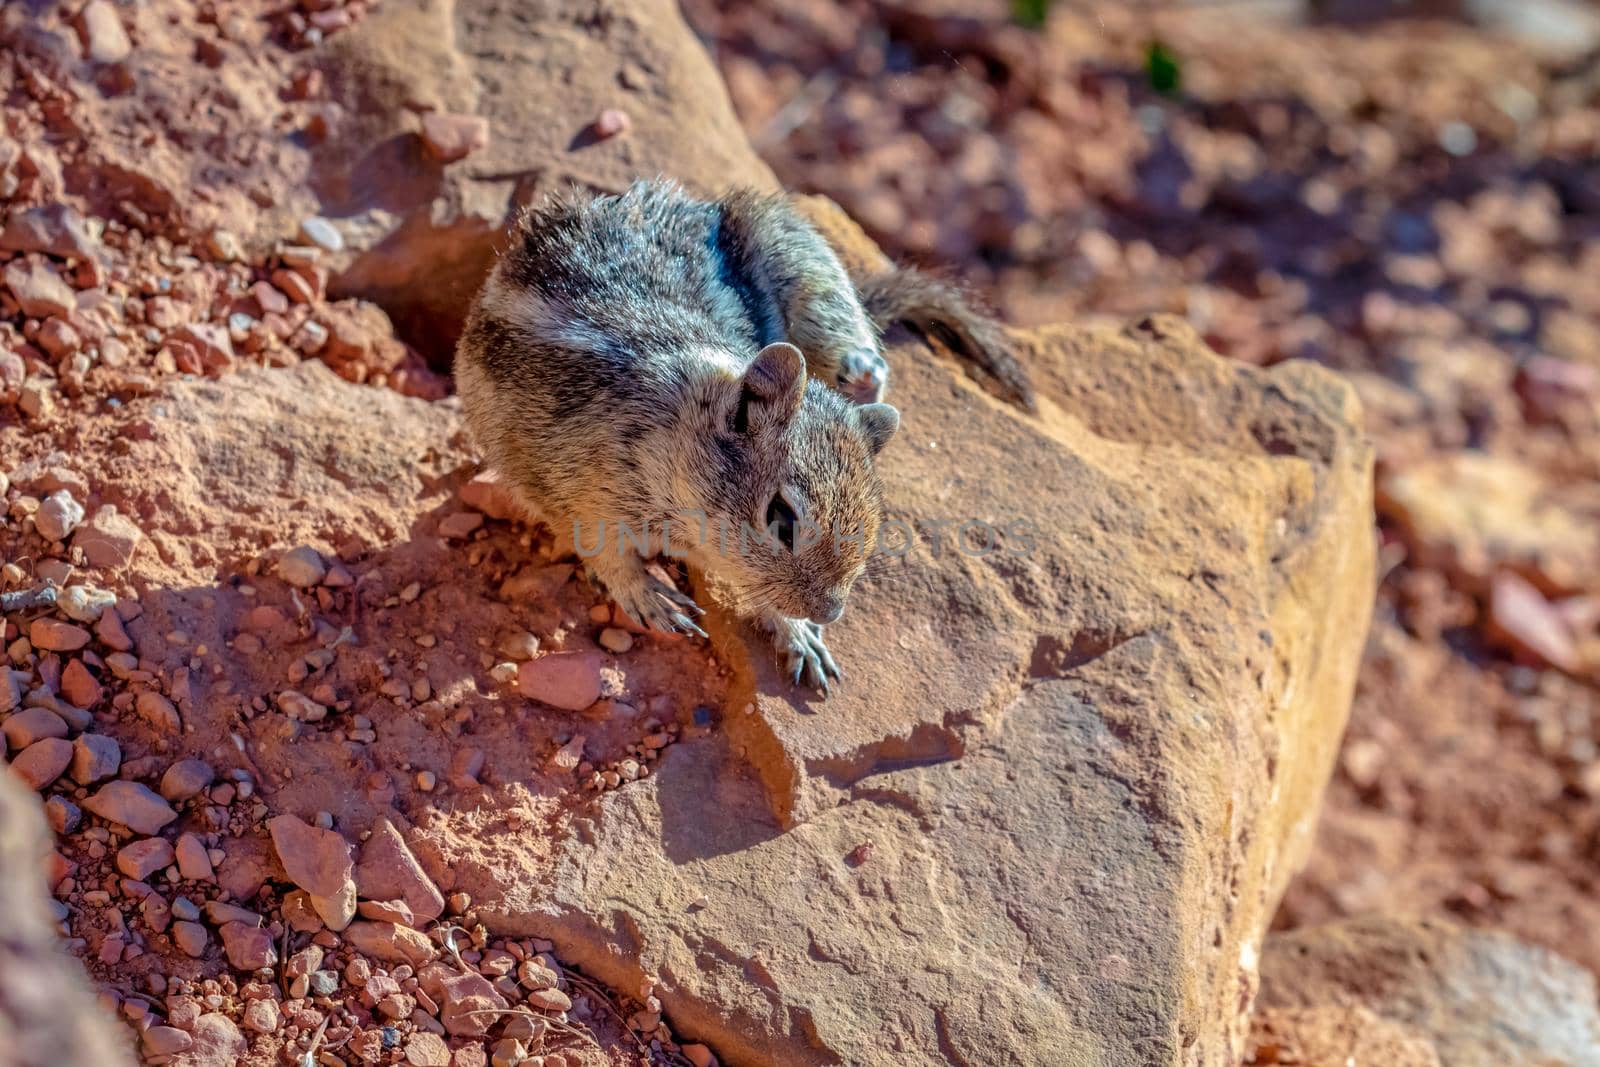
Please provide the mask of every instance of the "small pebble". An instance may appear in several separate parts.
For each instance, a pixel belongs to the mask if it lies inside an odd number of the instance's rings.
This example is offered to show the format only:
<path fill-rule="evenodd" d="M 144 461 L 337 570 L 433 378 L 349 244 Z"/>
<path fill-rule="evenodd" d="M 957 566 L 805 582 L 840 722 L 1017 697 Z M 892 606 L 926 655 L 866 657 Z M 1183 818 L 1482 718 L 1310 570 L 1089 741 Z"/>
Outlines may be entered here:
<path fill-rule="evenodd" d="M 318 552 L 308 546 L 299 546 L 285 553 L 278 562 L 277 571 L 279 577 L 290 584 L 300 588 L 310 588 L 320 583 L 327 573 L 326 565 Z"/>
<path fill-rule="evenodd" d="M 600 139 L 609 139 L 628 132 L 632 126 L 632 121 L 628 113 L 619 109 L 611 108 L 602 111 L 593 124 L 594 135 Z"/>
<path fill-rule="evenodd" d="M 344 249 L 344 240 L 338 229 L 328 219 L 318 216 L 312 216 L 303 220 L 300 225 L 300 235 L 306 241 L 331 253 L 337 253 Z"/>

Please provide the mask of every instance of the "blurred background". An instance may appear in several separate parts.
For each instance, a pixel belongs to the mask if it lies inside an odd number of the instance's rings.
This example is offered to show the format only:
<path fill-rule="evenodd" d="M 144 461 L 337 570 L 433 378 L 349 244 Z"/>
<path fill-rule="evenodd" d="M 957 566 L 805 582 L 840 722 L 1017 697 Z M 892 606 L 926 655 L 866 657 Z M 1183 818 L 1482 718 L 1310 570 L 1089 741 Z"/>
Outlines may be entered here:
<path fill-rule="evenodd" d="M 1600 692 L 1600 482 L 1600 5 L 1559 2 L 1205 2 L 1156 4 L 973 0 L 684 0 L 684 8 L 722 69 L 746 129 L 785 185 L 836 199 L 892 254 L 957 278 L 1014 323 L 1125 318 L 1155 309 L 1185 315 L 1221 354 L 1257 364 L 1308 358 L 1349 375 L 1363 399 L 1377 453 L 1382 583 L 1356 703 L 1312 860 L 1278 915 L 1282 929 L 1364 912 L 1441 914 L 1531 938 L 1600 971 Z"/>

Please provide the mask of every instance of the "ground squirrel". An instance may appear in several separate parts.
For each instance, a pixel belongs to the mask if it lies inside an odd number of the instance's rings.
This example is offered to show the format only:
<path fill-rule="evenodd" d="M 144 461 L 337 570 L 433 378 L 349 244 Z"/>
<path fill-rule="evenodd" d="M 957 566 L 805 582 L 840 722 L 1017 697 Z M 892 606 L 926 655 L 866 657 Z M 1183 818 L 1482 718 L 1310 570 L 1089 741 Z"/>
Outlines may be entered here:
<path fill-rule="evenodd" d="M 790 675 L 824 692 L 840 672 L 822 639 L 822 626 L 835 621 L 874 547 L 884 507 L 874 460 L 900 426 L 897 409 L 881 401 L 890 373 L 880 349 L 880 329 L 896 319 L 937 334 L 977 358 L 1004 392 L 1026 401 L 1026 382 L 994 325 L 969 311 L 951 288 L 908 271 L 889 271 L 856 287 L 824 239 L 781 198 L 740 191 L 710 202 L 695 199 L 671 182 L 650 180 L 614 196 L 555 198 L 524 214 L 475 304 L 458 349 L 454 372 L 470 426 L 488 461 L 531 512 L 572 532 L 590 570 L 624 612 L 660 630 L 701 633 L 696 602 L 646 569 L 658 553 L 684 558 L 729 586 L 732 609 L 769 629 Z"/>

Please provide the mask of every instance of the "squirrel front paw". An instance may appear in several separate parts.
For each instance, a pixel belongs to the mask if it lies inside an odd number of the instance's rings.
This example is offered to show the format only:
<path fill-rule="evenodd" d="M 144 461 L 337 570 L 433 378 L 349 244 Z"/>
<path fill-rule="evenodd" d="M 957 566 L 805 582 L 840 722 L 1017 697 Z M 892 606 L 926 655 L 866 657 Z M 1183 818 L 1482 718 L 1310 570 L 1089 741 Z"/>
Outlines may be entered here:
<path fill-rule="evenodd" d="M 615 603 L 630 617 L 644 627 L 668 633 L 683 633 L 706 637 L 706 632 L 694 621 L 694 617 L 703 615 L 704 611 L 692 598 L 647 571 L 642 560 L 635 558 L 630 562 L 619 562 L 598 566 L 591 561 L 591 571 Z"/>
<path fill-rule="evenodd" d="M 881 402 L 886 391 L 889 374 L 889 368 L 881 353 L 869 348 L 857 348 L 845 354 L 841 360 L 837 382 L 839 391 L 855 403 L 868 404 Z"/>
<path fill-rule="evenodd" d="M 773 635 L 773 643 L 793 684 L 797 685 L 802 682 L 826 696 L 829 692 L 829 680 L 842 677 L 842 673 L 829 652 L 822 638 L 822 627 L 808 620 L 773 616 L 765 620 Z"/>

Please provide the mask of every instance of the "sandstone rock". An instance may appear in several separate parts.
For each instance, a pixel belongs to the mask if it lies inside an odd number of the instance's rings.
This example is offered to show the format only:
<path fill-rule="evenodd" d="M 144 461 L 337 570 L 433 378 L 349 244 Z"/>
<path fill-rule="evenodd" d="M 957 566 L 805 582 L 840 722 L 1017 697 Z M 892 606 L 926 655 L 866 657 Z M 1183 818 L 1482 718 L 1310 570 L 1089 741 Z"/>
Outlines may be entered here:
<path fill-rule="evenodd" d="M 524 662 L 518 667 L 518 691 L 524 696 L 561 709 L 575 711 L 583 710 L 596 702 L 602 694 L 601 670 L 605 663 L 604 657 L 594 653 L 574 652 L 570 653 L 549 653 Z"/>
<path fill-rule="evenodd" d="M 335 895 L 352 879 L 353 864 L 348 843 L 335 831 L 315 828 L 291 813 L 269 819 L 268 828 L 275 850 L 290 880 L 313 895 Z"/>
<path fill-rule="evenodd" d="M 246 1007 L 243 1020 L 246 1028 L 260 1034 L 270 1034 L 275 1032 L 280 1024 L 280 1011 L 277 1002 L 271 999 L 263 997 L 249 1001 Z"/>
<path fill-rule="evenodd" d="M 441 982 L 442 996 L 440 1019 L 449 1034 L 462 1037 L 483 1037 L 498 1018 L 491 1014 L 476 1014 L 507 1007 L 507 1002 L 489 981 L 481 975 L 469 972 L 445 979 Z"/>
<path fill-rule="evenodd" d="M 173 763 L 162 776 L 159 791 L 164 799 L 176 803 L 193 797 L 212 784 L 216 774 L 209 764 L 202 760 L 191 758 Z"/>
<path fill-rule="evenodd" d="M 28 707 L 7 718 L 0 725 L 0 733 L 13 751 L 19 751 L 44 738 L 65 738 L 68 734 L 67 722 L 45 707 Z"/>
<path fill-rule="evenodd" d="M 447 516 L 439 522 L 438 532 L 441 537 L 453 540 L 462 540 L 467 538 L 482 525 L 484 516 L 476 512 L 458 512 Z"/>
<path fill-rule="evenodd" d="M 90 232 L 84 216 L 63 202 L 12 211 L 0 235 L 0 249 L 17 252 L 37 252 L 57 257 L 84 260 L 95 258 L 100 252 L 99 242 Z"/>
<path fill-rule="evenodd" d="M 45 800 L 46 817 L 52 831 L 59 835 L 74 833 L 81 824 L 81 809 L 59 795 L 52 795 Z"/>
<path fill-rule="evenodd" d="M 285 553 L 278 563 L 278 574 L 285 581 L 300 588 L 309 588 L 320 583 L 326 574 L 326 565 L 318 551 L 308 546 L 299 546 Z"/>
<path fill-rule="evenodd" d="M 566 994 L 555 988 L 543 988 L 530 991 L 527 998 L 530 1004 L 538 1008 L 549 1011 L 567 1011 L 573 1006 L 571 1000 Z"/>
<path fill-rule="evenodd" d="M 35 526 L 39 533 L 49 541 L 64 541 L 85 517 L 84 508 L 66 490 L 59 490 L 45 498 L 35 516 Z"/>
<path fill-rule="evenodd" d="M 117 869 L 128 877 L 137 881 L 146 881 L 153 874 L 171 864 L 175 858 L 173 846 L 162 838 L 146 838 L 130 843 L 118 851 L 116 861 Z"/>
<path fill-rule="evenodd" d="M 415 967 L 431 961 L 438 954 L 427 937 L 418 930 L 389 923 L 358 920 L 351 923 L 342 934 L 358 952 L 387 962 L 408 963 Z"/>
<path fill-rule="evenodd" d="M 314 911 L 328 928 L 336 932 L 344 930 L 353 919 L 357 911 L 357 896 L 354 883 L 348 880 L 334 894 L 320 894 L 308 893 L 310 903 Z"/>
<path fill-rule="evenodd" d="M 90 785 L 115 775 L 120 767 L 121 759 L 120 745 L 115 739 L 105 735 L 84 733 L 74 740 L 70 774 L 73 780 L 81 785 Z"/>
<path fill-rule="evenodd" d="M 416 919 L 411 909 L 404 901 L 396 899 L 385 901 L 362 900 L 357 907 L 358 914 L 363 918 L 406 926 L 416 926 Z"/>
<path fill-rule="evenodd" d="M 10 711 L 19 705 L 23 700 L 22 675 L 0 666 L 0 712 Z"/>
<path fill-rule="evenodd" d="M 419 922 L 428 923 L 443 913 L 445 902 L 439 889 L 419 863 L 396 826 L 385 816 L 378 820 L 361 849 L 360 858 L 354 869 L 354 878 L 359 896 L 368 900 L 398 899 L 404 902 Z"/>
<path fill-rule="evenodd" d="M 219 927 L 231 923 L 238 923 L 248 927 L 256 927 L 262 924 L 262 916 L 238 905 L 219 900 L 210 900 L 205 903 L 203 910 L 208 921 Z"/>
<path fill-rule="evenodd" d="M 175 857 L 180 874 L 184 879 L 194 881 L 213 881 L 216 877 L 206 846 L 193 833 L 184 833 L 178 839 L 175 850 Z"/>
<path fill-rule="evenodd" d="M 280 711 L 291 718 L 302 722 L 311 723 L 322 721 L 327 716 L 327 707 L 294 690 L 287 690 L 278 694 L 275 701 Z"/>
<path fill-rule="evenodd" d="M 117 780 L 106 784 L 84 802 L 84 807 L 98 816 L 125 826 L 142 835 L 153 836 L 163 827 L 177 818 L 177 814 L 162 798 L 142 784 L 124 780 Z"/>
<path fill-rule="evenodd" d="M 99 701 L 103 692 L 98 682 L 81 660 L 73 658 L 63 671 L 61 683 L 61 695 L 77 707 L 84 709 L 92 708 Z"/>
<path fill-rule="evenodd" d="M 187 1050 L 193 1045 L 193 1038 L 186 1032 L 175 1027 L 162 1025 L 151 1027 L 142 1034 L 141 1043 L 145 1055 L 149 1057 L 164 1057 Z"/>
<path fill-rule="evenodd" d="M 80 627 L 51 618 L 38 618 L 31 623 L 29 629 L 29 639 L 35 648 L 48 651 L 71 652 L 82 648 L 88 643 L 90 636 L 89 632 Z"/>
<path fill-rule="evenodd" d="M 53 316 L 66 317 L 76 305 L 73 292 L 55 269 L 43 260 L 29 257 L 12 260 L 4 269 L 2 276 L 13 297 L 26 315 L 41 319 Z"/>
<path fill-rule="evenodd" d="M 198 958 L 204 956 L 209 936 L 204 926 L 197 922 L 189 921 L 176 921 L 172 927 L 172 938 L 179 949 L 191 957 Z"/>
<path fill-rule="evenodd" d="M 328 42 L 320 61 L 336 99 L 362 102 L 360 120 L 336 130 L 318 154 L 344 210 L 402 205 L 405 212 L 364 237 L 347 234 L 349 264 L 335 275 L 333 294 L 364 296 L 385 307 L 407 340 L 424 351 L 448 353 L 474 292 L 492 260 L 495 239 L 517 204 L 567 184 L 614 189 L 672 159 L 674 176 L 701 190 L 721 189 L 734 181 L 774 189 L 776 180 L 746 147 L 725 91 L 704 53 L 669 0 L 642 0 L 599 33 L 573 33 L 565 14 L 554 8 L 505 7 L 486 0 L 459 0 L 454 4 L 388 5 Z M 629 137 L 577 152 L 595 115 L 628 102 L 620 100 L 616 72 L 623 61 L 651 73 L 650 105 L 629 109 L 634 124 Z M 463 126 L 486 122 L 494 137 L 471 153 L 470 163 L 447 167 L 441 179 L 432 173 L 443 159 L 478 143 L 474 135 L 440 129 L 451 115 L 464 116 Z M 406 104 L 419 98 L 435 102 L 436 150 L 406 136 L 416 127 Z M 556 48 L 505 48 L 510 41 L 561 41 Z M 439 150 L 433 167 L 418 166 L 417 156 Z M 479 87 L 517 85 L 519 92 L 487 92 Z M 687 150 L 685 132 L 693 130 L 693 151 Z"/>
<path fill-rule="evenodd" d="M 145 580 L 192 581 L 193 571 L 235 554 L 259 554 L 261 543 L 304 544 L 326 535 L 324 516 L 332 511 L 344 515 L 342 533 L 374 544 L 388 544 L 404 533 L 417 501 L 444 497 L 444 490 L 426 482 L 413 456 L 436 450 L 445 462 L 463 462 L 467 454 L 450 440 L 456 426 L 448 410 L 388 391 L 355 386 L 339 379 L 322 364 L 312 361 L 277 370 L 243 369 L 229 377 L 225 386 L 205 380 L 168 382 L 156 407 L 129 408 L 118 423 L 129 446 L 125 453 L 103 457 L 99 487 L 104 494 L 121 502 L 129 516 L 159 515 L 162 529 L 183 531 L 183 537 L 165 540 L 162 558 L 139 563 Z M 314 509 L 295 502 L 315 500 Z"/>
<path fill-rule="evenodd" d="M 153 690 L 148 690 L 138 694 L 135 703 L 136 712 L 152 727 L 163 734 L 176 735 L 181 731 L 181 720 L 175 705 L 167 697 Z"/>
<path fill-rule="evenodd" d="M 593 124 L 593 130 L 596 137 L 600 139 L 607 139 L 622 135 L 632 129 L 632 119 L 627 112 L 614 108 L 610 108 L 601 112 Z"/>
<path fill-rule="evenodd" d="M 77 532 L 74 544 L 83 551 L 90 565 L 99 568 L 116 569 L 127 565 L 143 536 L 137 525 L 119 512 L 115 505 L 104 505 L 96 511 Z"/>
<path fill-rule="evenodd" d="M 105 610 L 96 624 L 95 635 L 109 648 L 120 653 L 129 653 L 134 646 L 120 618 L 114 610 Z"/>
<path fill-rule="evenodd" d="M 888 352 L 905 424 L 880 461 L 893 514 L 920 528 L 892 583 L 863 582 L 830 640 L 849 680 L 815 711 L 785 682 L 759 635 L 714 624 L 719 656 L 754 693 L 752 712 L 724 718 L 728 747 L 691 740 L 670 747 L 649 777 L 598 798 L 594 841 L 569 840 L 553 864 L 520 872 L 452 859 L 458 882 L 494 928 L 549 936 L 592 975 L 631 988 L 642 970 L 676 976 L 656 993 L 675 1024 L 740 1062 L 895 1064 L 907 1062 L 1237 1063 L 1257 948 L 1289 876 L 1304 860 L 1348 705 L 1371 602 L 1370 458 L 1351 391 L 1322 370 L 1292 363 L 1264 371 L 1216 360 L 1184 323 L 1158 317 L 1123 330 L 1058 328 L 1012 335 L 1040 390 L 1040 414 L 1026 417 L 987 396 L 938 353 L 897 343 Z M 857 270 L 872 269 L 877 254 L 817 209 Z M 930 523 L 953 520 L 984 536 L 962 543 L 949 528 L 937 548 Z M 445 851 L 463 860 L 478 847 L 458 836 Z M 870 862 L 846 863 L 869 840 Z"/>
<path fill-rule="evenodd" d="M 6 349 L 0 351 L 0 397 L 10 401 L 16 400 L 26 377 L 26 365 L 19 354 Z"/>
<path fill-rule="evenodd" d="M 84 8 L 80 16 L 86 52 L 89 58 L 96 63 L 109 64 L 119 63 L 128 58 L 132 51 L 132 44 L 113 4 L 108 0 L 92 0 Z"/>
<path fill-rule="evenodd" d="M 1379 509 L 1396 521 L 1419 565 L 1449 569 L 1469 591 L 1486 592 L 1493 573 L 1502 567 L 1516 570 L 1547 594 L 1580 590 L 1600 565 L 1600 547 L 1587 516 L 1573 509 L 1572 496 L 1544 479 L 1535 469 L 1511 457 L 1466 451 L 1444 453 L 1386 474 L 1378 486 Z"/>
<path fill-rule="evenodd" d="M 1494 576 L 1490 584 L 1488 630 L 1490 635 L 1513 650 L 1539 662 L 1570 672 L 1579 671 L 1581 661 L 1571 633 L 1556 609 L 1550 605 L 1534 586 L 1514 573 L 1504 572 Z"/>
<path fill-rule="evenodd" d="M 520 510 L 510 492 L 494 476 L 485 474 L 475 477 L 461 488 L 459 495 L 462 503 L 484 513 L 488 518 L 506 520 L 519 517 Z"/>
<path fill-rule="evenodd" d="M 11 772 L 30 788 L 37 791 L 45 788 L 55 781 L 66 769 L 71 760 L 73 751 L 72 744 L 61 738 L 45 738 L 30 745 L 13 759 L 10 766 Z"/>
<path fill-rule="evenodd" d="M 450 1050 L 441 1037 L 424 1031 L 418 1031 L 408 1039 L 405 1048 L 406 1063 L 412 1067 L 451 1067 L 451 1055 Z"/>
<path fill-rule="evenodd" d="M 248 1042 L 235 1023 L 225 1015 L 218 1013 L 209 1013 L 200 1016 L 190 1033 L 194 1044 L 189 1049 L 178 1054 L 168 1061 L 170 1067 L 236 1067 L 248 1050 Z"/>
<path fill-rule="evenodd" d="M 212 323 L 187 323 L 174 330 L 167 340 L 168 345 L 178 359 L 180 368 L 193 373 L 216 374 L 232 366 L 234 358 L 232 343 L 226 327 Z"/>
<path fill-rule="evenodd" d="M 453 163 L 489 145 L 489 124 L 485 118 L 475 115 L 432 113 L 423 116 L 421 136 L 429 154 L 441 163 Z"/>
<path fill-rule="evenodd" d="M 1471 931 L 1439 919 L 1410 920 L 1373 917 L 1271 935 L 1265 943 L 1252 1045 L 1275 1047 L 1278 1063 L 1342 1063 L 1365 1052 L 1358 1062 L 1411 1067 L 1595 1067 L 1600 1064 L 1600 1021 L 1593 975 L 1556 955 L 1495 932 Z"/>
<path fill-rule="evenodd" d="M 220 927 L 219 932 L 230 966 L 243 971 L 252 971 L 272 966 L 278 958 L 270 933 L 266 929 L 236 921 L 225 923 Z"/>

